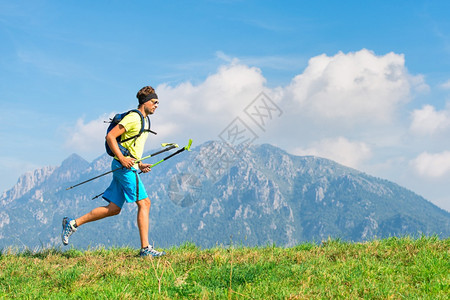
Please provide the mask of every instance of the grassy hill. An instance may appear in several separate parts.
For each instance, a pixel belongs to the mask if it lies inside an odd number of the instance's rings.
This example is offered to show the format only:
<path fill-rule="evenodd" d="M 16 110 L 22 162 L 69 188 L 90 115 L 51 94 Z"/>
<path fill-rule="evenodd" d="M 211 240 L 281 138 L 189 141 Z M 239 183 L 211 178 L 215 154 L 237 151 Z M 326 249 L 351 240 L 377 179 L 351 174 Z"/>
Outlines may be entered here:
<path fill-rule="evenodd" d="M 270 246 L 256 248 L 240 247 L 201 249 L 190 242 L 176 248 L 167 249 L 167 256 L 157 259 L 137 257 L 138 250 L 129 248 L 80 250 L 43 249 L 39 251 L 4 249 L 0 252 L 0 298 L 39 298 L 54 299 L 58 298 L 135 299 L 281 299 L 347 298 L 446 299 L 450 293 L 450 239 L 443 240 L 433 237 L 412 238 L 408 237 L 398 238 L 393 237 L 362 243 L 349 243 L 336 240 L 329 240 L 319 244 L 306 243 L 289 248 Z"/>

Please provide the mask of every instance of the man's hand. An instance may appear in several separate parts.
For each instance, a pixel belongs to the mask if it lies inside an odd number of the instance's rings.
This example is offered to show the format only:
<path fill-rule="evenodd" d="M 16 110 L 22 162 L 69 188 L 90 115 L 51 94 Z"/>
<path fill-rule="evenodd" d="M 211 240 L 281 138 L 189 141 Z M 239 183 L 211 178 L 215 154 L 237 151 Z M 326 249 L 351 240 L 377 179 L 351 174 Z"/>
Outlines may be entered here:
<path fill-rule="evenodd" d="M 123 165 L 122 166 L 128 169 L 132 169 L 131 168 L 134 164 L 135 163 L 135 159 L 130 157 L 126 157 L 122 156 L 123 157 L 119 158 L 119 162 Z"/>
<path fill-rule="evenodd" d="M 141 162 L 140 164 L 139 162 L 139 168 L 143 173 L 147 173 L 147 172 L 151 171 L 151 166 L 153 165 L 149 164 L 146 164 Z"/>

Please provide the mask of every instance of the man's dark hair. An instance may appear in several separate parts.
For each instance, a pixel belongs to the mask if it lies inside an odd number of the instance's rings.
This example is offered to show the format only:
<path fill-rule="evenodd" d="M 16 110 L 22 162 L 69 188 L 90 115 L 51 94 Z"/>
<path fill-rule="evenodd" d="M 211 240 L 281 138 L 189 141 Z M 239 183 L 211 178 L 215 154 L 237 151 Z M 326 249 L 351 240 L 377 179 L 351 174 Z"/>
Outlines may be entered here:
<path fill-rule="evenodd" d="M 149 86 L 144 86 L 146 87 L 141 88 L 138 92 L 136 96 L 138 99 L 140 104 L 143 100 L 144 102 L 145 97 L 151 94 L 155 94 L 155 91 L 153 87 Z"/>

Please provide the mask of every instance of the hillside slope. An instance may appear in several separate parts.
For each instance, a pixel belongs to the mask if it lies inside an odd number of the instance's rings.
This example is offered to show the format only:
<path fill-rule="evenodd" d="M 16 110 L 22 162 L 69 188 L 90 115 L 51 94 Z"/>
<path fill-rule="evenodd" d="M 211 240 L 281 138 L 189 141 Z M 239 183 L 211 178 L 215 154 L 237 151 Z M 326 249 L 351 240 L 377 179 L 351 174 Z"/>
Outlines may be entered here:
<path fill-rule="evenodd" d="M 262 247 L 216 247 L 209 249 L 201 249 L 190 243 L 167 249 L 167 255 L 156 259 L 137 257 L 138 250 L 130 248 L 94 249 L 83 251 L 73 249 L 63 252 L 54 248 L 18 253 L 0 252 L 0 298 L 39 299 L 92 299 L 236 299 L 404 299 L 448 299 L 449 287 L 449 261 L 450 239 L 424 238 L 417 239 L 393 237 L 364 243 L 346 243 L 334 240 L 328 240 L 321 244 L 303 243 L 291 248 L 270 246 Z"/>

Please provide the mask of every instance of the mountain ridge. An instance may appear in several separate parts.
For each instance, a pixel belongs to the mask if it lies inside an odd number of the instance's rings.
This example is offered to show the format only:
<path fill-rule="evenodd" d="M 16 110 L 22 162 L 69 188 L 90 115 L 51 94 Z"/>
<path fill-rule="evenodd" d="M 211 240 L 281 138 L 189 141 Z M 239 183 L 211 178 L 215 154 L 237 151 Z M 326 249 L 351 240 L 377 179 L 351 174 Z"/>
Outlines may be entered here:
<path fill-rule="evenodd" d="M 189 152 L 176 156 L 153 169 L 149 174 L 143 174 L 142 179 L 152 200 L 150 231 L 151 238 L 158 244 L 165 246 L 177 245 L 189 240 L 203 247 L 239 242 L 249 245 L 263 245 L 269 243 L 291 246 L 304 241 L 318 241 L 331 237 L 347 240 L 362 241 L 384 236 L 414 234 L 449 236 L 450 214 L 415 193 L 387 180 L 375 177 L 326 159 L 312 156 L 295 156 L 270 144 L 252 145 L 232 154 L 225 143 L 211 141 L 195 147 Z M 103 203 L 102 200 L 92 201 L 92 197 L 99 194 L 109 185 L 112 175 L 107 175 L 69 191 L 65 188 L 109 170 L 111 159 L 106 153 L 90 163 L 73 153 L 58 167 L 49 167 L 44 171 L 33 171 L 39 179 L 20 179 L 15 186 L 0 197 L 1 210 L 0 217 L 0 247 L 22 244 L 29 246 L 44 244 L 58 244 L 61 219 L 64 215 L 78 216 Z M 96 222 L 97 226 L 84 226 L 72 238 L 75 247 L 86 247 L 100 244 L 113 245 L 134 245 L 138 239 L 135 217 L 136 205 L 125 205 L 121 215 Z"/>

